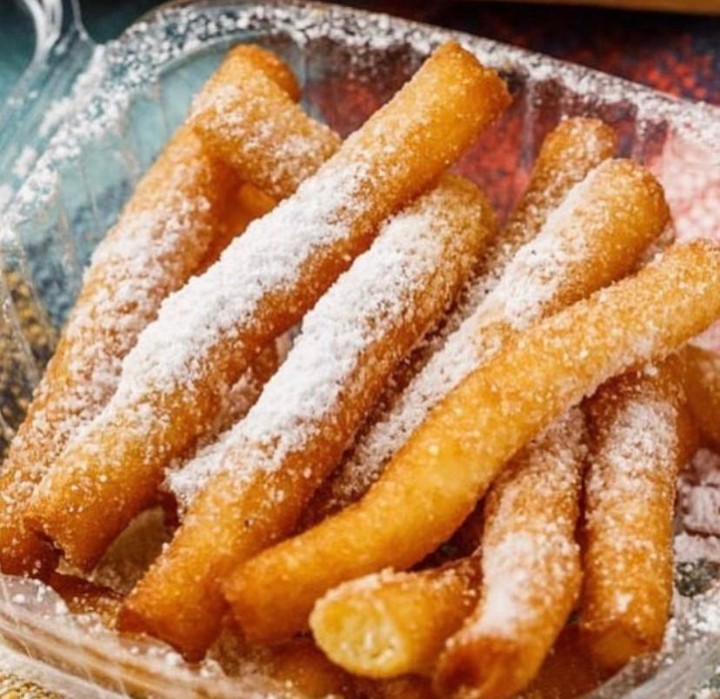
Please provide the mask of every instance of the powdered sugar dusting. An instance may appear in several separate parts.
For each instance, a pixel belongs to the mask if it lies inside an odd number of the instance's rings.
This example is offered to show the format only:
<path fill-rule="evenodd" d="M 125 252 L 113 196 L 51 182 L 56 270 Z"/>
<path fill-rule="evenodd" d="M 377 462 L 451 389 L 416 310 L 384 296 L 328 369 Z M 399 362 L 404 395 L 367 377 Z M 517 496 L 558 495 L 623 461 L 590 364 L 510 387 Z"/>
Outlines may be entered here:
<path fill-rule="evenodd" d="M 478 609 L 454 642 L 488 634 L 514 638 L 551 618 L 573 601 L 579 586 L 579 548 L 573 537 L 579 509 L 579 496 L 582 464 L 585 453 L 585 436 L 584 419 L 579 409 L 575 408 L 554 423 L 513 459 L 501 474 L 488 495 L 484 514 L 485 522 L 482 540 L 482 597 Z"/>
<path fill-rule="evenodd" d="M 655 481 L 658 477 L 658 468 L 672 468 L 679 445 L 675 424 L 677 413 L 675 406 L 670 402 L 646 394 L 638 396 L 629 402 L 616 418 L 603 442 L 603 461 L 590 469 L 587 485 L 589 498 L 601 501 L 607 498 L 625 503 L 626 510 L 645 507 L 645 495 L 655 496 L 640 484 L 648 479 Z M 605 520 L 603 513 L 599 513 L 598 526 L 606 527 L 612 524 Z M 670 473 L 666 481 L 674 489 L 674 474 Z M 594 515 L 590 511 L 588 520 L 592 522 Z"/>
<path fill-rule="evenodd" d="M 509 264 L 492 294 L 504 304 L 503 316 L 514 328 L 521 329 L 527 326 L 555 296 L 567 278 L 568 271 L 575 262 L 583 260 L 588 250 L 587 239 L 588 231 L 578 232 L 572 229 L 574 216 L 586 206 L 598 176 L 599 169 L 595 169 L 585 179 L 572 188 L 560 206 L 551 212 L 537 237 L 521 248 Z"/>
<path fill-rule="evenodd" d="M 191 120 L 207 142 L 216 145 L 224 157 L 261 188 L 271 195 L 281 199 L 289 195 L 327 160 L 340 145 L 340 138 L 326 126 L 309 118 L 299 106 L 287 100 L 282 109 L 278 109 L 277 92 L 265 77 L 254 72 L 244 75 L 243 83 L 224 81 L 211 85 L 198 96 L 193 104 Z M 277 156 L 270 162 L 264 157 L 268 143 L 279 144 Z M 275 118 L 258 120 L 252 117 L 259 112 L 272 113 Z M 252 102 L 247 99 L 248 91 L 254 96 Z"/>
<path fill-rule="evenodd" d="M 593 225 L 573 226 L 574 216 L 583 211 L 598 174 L 597 168 L 570 191 L 560 207 L 551 213 L 538 236 L 521 248 L 496 283 L 490 275 L 481 278 L 472 286 L 480 291 L 474 297 L 483 299 L 475 310 L 447 340 L 406 388 L 387 412 L 363 436 L 332 482 L 329 494 L 330 503 L 346 504 L 359 498 L 378 477 L 387 462 L 425 418 L 434 406 L 480 365 L 488 361 L 496 354 L 511 331 L 525 328 L 543 313 L 572 278 L 575 267 L 586 261 L 594 246 L 586 243 L 595 231 Z M 598 220 L 602 226 L 603 219 L 601 215 Z"/>
<path fill-rule="evenodd" d="M 219 435 L 217 439 L 199 450 L 196 455 L 180 468 L 169 472 L 166 477 L 165 486 L 177 499 L 179 515 L 183 517 L 190 504 L 197 494 L 212 476 L 220 472 L 223 459 L 230 448 L 235 444 L 232 427 Z"/>
<path fill-rule="evenodd" d="M 421 317 L 417 304 L 418 292 L 436 296 L 447 285 L 441 267 L 446 260 L 467 258 L 461 266 L 468 273 L 473 259 L 463 250 L 468 231 L 462 232 L 449 223 L 448 211 L 464 203 L 441 185 L 387 223 L 369 251 L 357 259 L 304 319 L 302 332 L 284 364 L 266 386 L 259 400 L 244 419 L 223 436 L 222 440 L 204 452 L 199 462 L 188 465 L 171 482 L 180 499 L 187 503 L 207 480 L 222 467 L 223 456 L 235 448 L 251 449 L 252 458 L 240 459 L 248 468 L 238 470 L 236 458 L 231 465 L 240 479 L 260 468 L 271 470 L 281 464 L 288 454 L 297 450 L 328 420 L 345 395 L 361 396 L 366 378 L 359 370 L 360 362 L 374 344 L 397 328 L 415 322 Z M 376 367 L 375 371 L 390 370 L 401 356 L 382 358 L 390 366 Z"/>
<path fill-rule="evenodd" d="M 135 348 L 125 359 L 116 404 L 131 403 L 155 389 L 168 393 L 195 377 L 209 351 L 221 339 L 239 342 L 238 328 L 252 323 L 259 303 L 271 293 L 288 289 L 298 282 L 304 263 L 323 247 L 329 246 L 347 236 L 350 221 L 360 217 L 364 204 L 360 194 L 365 183 L 364 166 L 360 164 L 353 167 L 326 167 L 315 177 L 301 185 L 296 195 L 284 201 L 263 218 L 252 223 L 244 234 L 228 247 L 217 263 L 164 302 L 157 320 L 142 333 Z"/>
<path fill-rule="evenodd" d="M 17 481 L 22 503 L 33 487 L 35 481 L 81 427 L 97 415 L 113 394 L 119 382 L 122 357 L 130 351 L 142 329 L 153 319 L 162 299 L 189 274 L 188 261 L 201 256 L 212 225 L 219 192 L 194 191 L 194 196 L 187 196 L 187 183 L 202 180 L 211 164 L 200 156 L 198 141 L 184 139 L 171 145 L 166 156 L 173 164 L 168 170 L 164 190 L 153 194 L 148 200 L 141 197 L 128 207 L 118 223 L 98 247 L 85 277 L 84 290 L 67 326 L 50 370 L 37 389 L 30 418 L 17 434 L 10 456 L 24 460 L 34 475 Z M 62 368 L 62 391 L 56 374 L 61 364 Z"/>

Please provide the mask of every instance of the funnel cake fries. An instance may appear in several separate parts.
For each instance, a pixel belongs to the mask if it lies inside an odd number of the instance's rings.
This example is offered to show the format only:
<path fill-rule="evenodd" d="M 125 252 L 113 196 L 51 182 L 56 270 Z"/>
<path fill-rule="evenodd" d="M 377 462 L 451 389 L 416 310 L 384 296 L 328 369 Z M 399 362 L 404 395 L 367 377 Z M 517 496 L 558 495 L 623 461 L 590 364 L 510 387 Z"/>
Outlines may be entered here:
<path fill-rule="evenodd" d="M 688 343 L 681 354 L 685 370 L 684 375 L 684 385 L 689 407 L 700 432 L 702 439 L 715 449 L 720 451 L 720 357 L 714 352 L 693 345 Z"/>
<path fill-rule="evenodd" d="M 567 621 L 579 594 L 581 577 L 579 548 L 574 538 L 579 511 L 581 476 L 585 448 L 584 419 L 579 409 L 573 409 L 552 425 L 501 473 L 490 490 L 484 505 L 485 526 L 482 538 L 482 575 L 480 601 L 459 632 L 450 638 L 438 662 L 435 677 L 435 686 L 440 696 L 475 696 L 490 699 L 506 699 L 526 687 L 538 671 L 545 657 Z"/>
<path fill-rule="evenodd" d="M 447 639 L 459 629 L 476 604 L 480 578 L 480 556 L 471 556 L 438 568 L 414 572 L 396 572 L 389 570 L 347 582 L 332 590 L 316 603 L 309 621 L 315 639 L 331 660 L 354 674 L 378 678 L 387 678 L 410 673 L 430 673 Z"/>
<path fill-rule="evenodd" d="M 550 214 L 537 237 L 525 245 L 509 263 L 494 287 L 474 312 L 446 342 L 398 397 L 388 412 L 364 434 L 326 491 L 328 500 L 322 509 L 338 509 L 362 496 L 381 473 L 384 466 L 435 405 L 474 369 L 491 359 L 510 335 L 527 327 L 538 318 L 556 311 L 629 272 L 643 251 L 662 231 L 668 219 L 668 213 L 660 185 L 646 170 L 628 160 L 605 161 L 572 189 L 560 206 Z"/>
<path fill-rule="evenodd" d="M 233 167 L 243 180 L 250 181 L 269 195 L 280 200 L 294 192 L 302 182 L 314 173 L 340 146 L 340 137 L 325 126 L 307 117 L 299 106 L 292 110 L 285 108 L 286 97 L 281 88 L 261 76 L 246 63 L 226 62 L 210 80 L 207 87 L 194 103 L 190 123 L 205 145 L 217 157 Z M 265 153 L 267 142 L 279 143 L 287 156 L 274 161 L 269 160 Z M 269 121 L 265 114 L 275 112 L 276 116 Z M 258 125 L 261 129 L 249 129 L 247 125 Z M 255 99 L 248 100 L 248 94 L 252 94 Z M 242 46 L 235 51 L 247 49 Z"/>
<path fill-rule="evenodd" d="M 511 633 L 511 638 L 520 638 L 518 663 L 528 670 L 527 680 L 534 674 L 535 660 L 542 657 L 549 647 L 547 640 L 566 621 L 557 597 L 574 597 L 579 588 L 579 554 L 573 541 L 582 460 L 584 449 L 582 416 L 574 409 L 518 454 L 492 485 L 485 508 L 485 532 L 481 548 L 473 555 L 436 569 L 407 573 L 386 572 L 352 581 L 332 590 L 316 604 L 309 622 L 318 643 L 333 660 L 354 673 L 378 677 L 431 672 L 448 638 L 458 631 L 473 609 L 482 589 L 485 608 L 480 608 L 471 618 L 483 627 L 478 615 L 491 606 L 495 612 L 510 611 L 515 619 L 542 625 L 548 634 Z M 520 606 L 523 601 L 510 586 L 518 579 L 532 600 L 556 582 L 558 595 L 548 600 L 549 609 L 540 605 Z M 533 569 L 527 555 L 516 557 L 514 567 L 497 553 L 529 542 L 539 556 Z M 505 566 L 498 582 L 493 573 L 481 582 L 480 558 L 484 566 L 497 559 Z M 549 565 L 560 574 L 549 585 L 543 572 Z M 508 604 L 495 605 L 504 591 Z M 498 663 L 506 662 L 497 653 L 490 656 Z M 544 614 L 542 620 L 537 617 L 542 607 Z M 495 596 L 492 605 L 486 601 Z"/>
<path fill-rule="evenodd" d="M 573 186 L 582 181 L 590 171 L 614 155 L 617 147 L 617 140 L 614 130 L 600 120 L 578 117 L 562 121 L 544 139 L 533 168 L 527 190 L 505 224 L 503 232 L 491 246 L 484 259 L 484 271 L 491 278 L 485 280 L 483 286 L 487 287 L 500 276 L 505 267 L 521 247 L 533 239 L 541 230 L 549 214 L 559 206 Z"/>
<path fill-rule="evenodd" d="M 380 407 L 369 418 L 367 431 L 361 434 L 358 443 L 337 470 L 320 489 L 304 513 L 301 529 L 307 528 L 359 498 L 381 471 L 385 462 L 401 442 L 401 438 L 392 439 L 384 434 L 395 429 L 395 419 L 403 399 L 395 386 L 405 387 L 425 366 L 433 354 L 475 309 L 485 296 L 495 285 L 516 253 L 539 233 L 551 211 L 560 204 L 572 187 L 584 179 L 589 172 L 615 153 L 616 139 L 613 130 L 601 121 L 593 119 L 573 118 L 561 122 L 544 140 L 532 171 L 528 188 L 500 234 L 493 239 L 481 262 L 479 276 L 472 283 L 458 306 L 452 313 L 439 333 L 410 360 L 410 367 L 401 367 L 402 376 L 394 376 L 380 403 Z M 382 453 L 375 453 L 378 442 L 384 442 L 388 445 Z M 440 368 L 444 362 L 439 358 L 435 361 Z M 414 386 L 418 387 L 423 380 L 419 379 Z M 449 361 L 447 351 L 442 358 Z"/>
<path fill-rule="evenodd" d="M 504 82 L 454 42 L 440 47 L 402 90 L 344 143 L 339 152 L 292 196 L 252 225 L 203 276 L 194 278 L 164 304 L 157 320 L 145 330 L 131 354 L 125 359 L 119 389 L 108 406 L 83 435 L 57 461 L 34 496 L 29 516 L 36 527 L 50 537 L 74 564 L 89 569 L 121 529 L 148 503 L 162 478 L 164 465 L 184 452 L 197 439 L 225 386 L 237 380 L 264 345 L 297 322 L 359 253 L 369 246 L 381 221 L 432 184 L 510 100 Z"/>
<path fill-rule="evenodd" d="M 216 468 L 189 507 L 187 514 L 172 543 L 127 600 L 122 620 L 124 628 L 147 630 L 172 643 L 190 657 L 200 656 L 216 635 L 225 604 L 219 591 L 224 572 L 291 532 L 303 507 L 319 484 L 342 455 L 366 411 L 370 409 L 393 368 L 447 309 L 476 263 L 483 242 L 492 230 L 493 216 L 489 206 L 475 186 L 457 177 L 446 176 L 436 188 L 389 221 L 370 250 L 358 259 L 303 321 L 303 331 L 279 372 L 270 380 L 255 407 L 225 436 L 216 451 Z"/>
<path fill-rule="evenodd" d="M 180 464 L 172 463 L 166 470 L 165 479 L 161 487 L 163 497 L 166 496 L 170 517 L 179 519 L 183 517 L 192 498 L 211 473 L 217 469 L 223 454 L 223 434 L 244 417 L 259 398 L 265 385 L 277 370 L 285 355 L 279 346 L 285 338 L 281 337 L 262 351 L 238 381 L 229 390 L 209 429 L 200 439 L 192 456 Z"/>
<path fill-rule="evenodd" d="M 689 418 L 680 384 L 678 361 L 673 357 L 663 363 L 613 380 L 603 386 L 589 402 L 588 413 L 593 431 L 586 486 L 584 578 L 580 618 L 581 636 L 595 660 L 607 670 L 616 671 L 634 656 L 659 649 L 670 610 L 673 574 L 672 555 L 672 526 L 677 477 L 680 470 L 691 456 L 694 442 Z"/>
<path fill-rule="evenodd" d="M 315 527 L 264 552 L 237 569 L 225 584 L 225 593 L 248 639 L 269 640 L 284 638 L 305 627 L 314 602 L 339 583 L 388 567 L 407 568 L 423 558 L 449 537 L 471 511 L 505 462 L 541 429 L 607 378 L 642 362 L 660 358 L 708 326 L 720 315 L 720 251 L 704 240 L 674 247 L 632 278 L 628 278 L 535 325 L 490 362 L 469 375 L 433 411 L 396 456 L 363 499 Z"/>
<path fill-rule="evenodd" d="M 163 299 L 205 265 L 209 255 L 217 255 L 221 243 L 230 241 L 230 228 L 253 215 L 258 196 L 245 193 L 242 201 L 248 208 L 236 213 L 239 181 L 226 165 L 210 156 L 188 125 L 181 127 L 139 185 L 114 228 L 97 248 L 74 310 L 25 420 L 14 441 L 0 478 L 0 568 L 7 573 L 37 572 L 50 567 L 55 558 L 49 548 L 23 525 L 22 514 L 36 484 L 60 454 L 71 436 L 100 412 L 118 386 L 121 361 L 135 343 L 139 333 L 154 318 Z M 255 127 L 257 142 L 264 137 L 259 125 L 284 121 L 283 114 L 300 110 L 275 82 L 297 95 L 297 86 L 288 68 L 271 54 L 254 47 L 242 47 L 230 53 L 220 71 L 226 80 L 256 76 L 244 94 L 248 103 L 257 104 L 263 85 L 279 93 L 274 103 L 258 102 Z M 310 135 L 303 126 L 310 118 L 304 120 L 278 140 L 277 134 L 262 141 L 265 167 L 274 167 L 288 158 L 283 143 L 308 136 L 312 147 L 319 147 L 331 132 L 320 126 Z M 307 163 L 294 161 L 294 168 L 307 171 Z"/>

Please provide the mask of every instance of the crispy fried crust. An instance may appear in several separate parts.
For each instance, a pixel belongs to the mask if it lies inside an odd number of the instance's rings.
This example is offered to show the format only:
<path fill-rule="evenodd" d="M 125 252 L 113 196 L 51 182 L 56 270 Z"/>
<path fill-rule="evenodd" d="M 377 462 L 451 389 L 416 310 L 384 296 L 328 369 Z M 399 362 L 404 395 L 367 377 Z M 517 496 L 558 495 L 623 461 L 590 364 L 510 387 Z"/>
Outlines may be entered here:
<path fill-rule="evenodd" d="M 327 126 L 309 117 L 298 104 L 288 104 L 288 94 L 298 95 L 298 85 L 285 85 L 282 76 L 284 64 L 277 57 L 254 46 L 240 46 L 231 51 L 228 58 L 210 80 L 206 88 L 195 100 L 189 123 L 208 149 L 235 170 L 243 180 L 251 182 L 265 193 L 279 200 L 291 195 L 304 180 L 315 172 L 340 147 L 340 137 Z M 268 142 L 274 143 L 282 150 L 283 158 L 268 159 L 266 152 Z M 267 69 L 261 76 L 256 66 Z"/>
<path fill-rule="evenodd" d="M 644 361 L 661 357 L 703 329 L 720 315 L 720 251 L 705 241 L 675 247 L 637 274 L 538 324 L 487 365 L 473 373 L 437 407 L 407 443 L 364 499 L 305 533 L 271 548 L 235 571 L 225 586 L 226 595 L 245 634 L 256 640 L 278 639 L 305 627 L 314 602 L 338 583 L 391 566 L 406 568 L 436 548 L 461 524 L 507 459 L 553 419 L 609 377 Z"/>
<path fill-rule="evenodd" d="M 694 345 L 688 344 L 681 354 L 684 364 L 684 385 L 689 407 L 700 432 L 702 439 L 714 449 L 720 449 L 720 357 L 716 353 Z"/>
<path fill-rule="evenodd" d="M 513 696 L 529 684 L 564 626 L 580 591 L 580 553 L 575 537 L 580 501 L 581 475 L 585 450 L 584 418 L 576 407 L 559 419 L 519 454 L 500 474 L 488 493 L 484 508 L 485 525 L 482 540 L 482 575 L 479 604 L 456 634 L 449 638 L 439 659 L 435 674 L 435 686 L 440 696 L 475 696 L 487 699 L 502 699 Z"/>
<path fill-rule="evenodd" d="M 290 417 L 261 438 L 239 439 L 228 446 L 222 461 L 229 466 L 212 478 L 193 502 L 172 543 L 127 600 L 122 619 L 123 628 L 146 630 L 174 644 L 190 657 L 197 657 L 216 635 L 225 606 L 220 590 L 221 578 L 233 567 L 291 532 L 305 504 L 328 472 L 336 465 L 366 411 L 371 407 L 393 367 L 412 349 L 427 328 L 439 318 L 464 283 L 493 227 L 491 209 L 475 186 L 462 179 L 446 175 L 439 185 L 389 222 L 373 248 L 333 287 L 313 311 L 314 315 L 287 360 L 268 386 L 271 397 L 284 394 L 280 387 L 292 389 L 302 383 L 303 361 L 304 339 L 314 353 L 318 343 L 336 348 L 348 331 L 336 316 L 351 313 L 356 315 L 350 334 L 367 336 L 357 357 L 342 358 L 354 366 L 343 382 L 343 390 L 322 407 L 327 413 L 305 415 L 302 405 L 294 408 Z M 346 308 L 348 294 L 363 283 L 365 267 L 380 268 L 382 252 L 395 260 L 384 276 L 366 287 L 369 304 Z M 305 437 L 272 466 L 264 466 L 268 443 L 277 444 L 289 428 Z M 400 256 L 388 242 L 398 239 L 415 243 Z M 251 411 L 245 422 L 263 430 L 264 421 Z M 427 260 L 419 273 L 413 271 L 417 254 Z M 268 397 L 263 394 L 257 407 L 269 410 Z M 243 435 L 243 423 L 234 428 Z M 369 321 L 373 330 L 362 330 Z M 331 354 L 326 362 L 338 361 Z M 249 469 L 249 476 L 238 476 Z M 316 390 L 325 391 L 323 383 Z"/>
<path fill-rule="evenodd" d="M 388 678 L 410 673 L 429 674 L 446 640 L 459 629 L 476 604 L 480 575 L 480 556 L 473 556 L 438 568 L 409 573 L 386 571 L 345 583 L 334 589 L 317 602 L 308 621 L 318 644 L 334 662 L 357 675 L 379 678 Z"/>
<path fill-rule="evenodd" d="M 394 374 L 377 408 L 369 418 L 356 444 L 330 479 L 322 486 L 304 513 L 301 529 L 306 529 L 360 498 L 371 485 L 372 477 L 358 477 L 358 471 L 373 468 L 375 477 L 379 475 L 383 465 L 368 454 L 375 440 L 382 439 L 382 434 L 398 405 L 417 389 L 417 383 L 412 383 L 432 359 L 432 354 L 462 321 L 468 312 L 466 306 L 475 289 L 492 286 L 493 280 L 501 279 L 511 260 L 521 248 L 537 236 L 550 214 L 561 202 L 573 187 L 584 179 L 589 172 L 613 155 L 617 140 L 612 129 L 599 120 L 580 118 L 564 120 L 544 139 L 526 191 L 502 230 L 491 242 L 481 261 L 477 278 L 472 282 L 466 299 L 462 299 L 445 323 L 424 347 L 415 352 Z M 581 224 L 567 226 L 564 235 L 566 239 L 585 234 L 591 242 L 586 253 L 587 264 L 566 271 L 565 283 L 558 284 L 560 293 L 568 290 L 581 296 L 620 274 L 627 261 L 635 258 L 634 252 L 645 245 L 654 234 L 652 226 L 633 225 L 618 234 L 617 241 L 596 234 L 596 225 L 589 229 L 584 226 L 591 221 L 589 217 Z M 626 170 L 615 191 L 632 197 L 633 185 L 628 182 L 632 169 L 622 165 Z M 596 269 L 595 256 L 609 249 L 614 253 L 615 263 Z M 545 313 L 560 309 L 560 304 L 554 303 L 562 294 L 557 295 L 546 304 Z M 658 221 L 664 219 L 662 197 L 657 197 L 660 202 Z M 656 185 L 648 184 L 648 192 L 658 191 Z M 610 176 L 618 172 L 619 166 L 612 166 Z M 605 277 L 602 271 L 609 271 L 613 276 Z M 506 321 L 518 320 L 508 314 Z M 644 173 L 640 179 L 650 181 Z M 492 338 L 484 343 L 491 347 Z M 620 238 L 627 235 L 623 245 Z M 605 229 L 605 235 L 614 231 Z"/>
<path fill-rule="evenodd" d="M 185 283 L 190 276 L 205 266 L 258 212 L 258 207 L 238 205 L 239 178 L 228 165 L 211 155 L 188 124 L 182 126 L 138 185 L 119 220 L 96 251 L 72 315 L 12 447 L 0 477 L 0 568 L 7 573 L 47 573 L 54 565 L 57 555 L 23 523 L 23 512 L 34 489 L 78 429 L 93 419 L 110 399 L 118 383 L 121 359 L 130 351 L 143 328 L 155 318 L 162 300 Z M 283 88 L 298 96 L 291 70 L 270 53 L 256 47 L 245 47 L 228 55 L 219 72 L 232 80 L 234 67 L 243 65 L 243 75 L 255 75 L 256 81 L 243 92 L 250 103 L 256 99 L 249 87 L 275 89 L 285 103 L 285 109 L 297 109 Z M 265 138 L 263 162 L 273 167 L 283 160 L 282 143 Z M 263 119 L 272 124 L 277 117 L 278 105 L 272 105 L 272 111 L 263 111 Z"/>
<path fill-rule="evenodd" d="M 27 517 L 34 527 L 52 539 L 72 562 L 84 568 L 92 567 L 115 536 L 152 497 L 167 462 L 184 454 L 214 413 L 224 387 L 238 379 L 264 345 L 297 322 L 359 253 L 369 246 L 381 221 L 428 187 L 508 103 L 507 89 L 496 73 L 481 66 L 472 55 L 453 43 L 440 47 L 396 97 L 376 113 L 300 191 L 257 222 L 247 234 L 240 237 L 206 273 L 185 286 L 166 303 L 157 321 L 146 329 L 131 355 L 136 372 L 127 377 L 127 360 L 116 396 L 90 428 L 58 459 L 33 498 Z M 302 260 L 285 249 L 285 258 L 292 257 L 292 265 L 281 269 L 282 282 L 268 286 L 246 285 L 244 294 L 227 295 L 226 276 L 250 279 L 276 256 L 268 239 L 291 211 L 303 212 L 307 206 L 335 231 L 311 245 L 306 237 L 292 238 L 295 228 L 287 233 L 295 246 L 306 251 Z M 203 328 L 188 327 L 186 316 L 196 308 L 198 288 L 207 296 L 205 303 L 221 307 L 220 317 L 203 318 Z M 347 192 L 357 195 L 351 204 L 346 197 L 323 202 L 320 215 L 314 191 L 337 190 L 339 177 L 345 176 Z M 157 345 L 173 332 L 184 339 L 197 330 L 191 345 L 202 344 L 201 355 L 172 341 L 162 351 Z M 176 368 L 157 376 L 159 362 Z"/>
<path fill-rule="evenodd" d="M 692 454 L 694 441 L 680 380 L 680 366 L 675 356 L 665 362 L 615 379 L 604 385 L 587 404 L 592 436 L 586 485 L 584 545 L 584 579 L 580 618 L 581 637 L 596 661 L 607 670 L 615 671 L 636 655 L 657 650 L 661 644 L 670 609 L 673 576 L 672 527 L 677 475 Z"/>

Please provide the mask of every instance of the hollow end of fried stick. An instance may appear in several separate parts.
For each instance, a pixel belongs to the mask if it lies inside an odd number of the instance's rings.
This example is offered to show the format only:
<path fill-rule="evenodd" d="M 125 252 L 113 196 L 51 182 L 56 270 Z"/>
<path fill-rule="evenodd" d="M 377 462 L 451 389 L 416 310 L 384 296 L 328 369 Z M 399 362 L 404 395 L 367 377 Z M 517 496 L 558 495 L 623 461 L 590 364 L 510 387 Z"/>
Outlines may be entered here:
<path fill-rule="evenodd" d="M 436 694 L 443 697 L 455 697 L 459 699 L 507 699 L 513 696 L 525 686 L 527 673 L 535 674 L 543 659 L 538 660 L 537 667 L 528 667 L 528 659 L 523 648 L 518 648 L 514 639 L 498 635 L 494 637 L 485 637 L 479 647 L 474 647 L 472 641 L 465 644 L 443 660 L 434 679 L 434 686 Z"/>
<path fill-rule="evenodd" d="M 136 619 L 143 615 L 148 619 L 148 628 L 165 631 L 173 625 L 172 642 L 182 649 L 181 636 L 186 635 L 194 651 L 198 637 L 211 638 L 219 620 L 211 595 L 221 596 L 220 582 L 233 567 L 292 532 L 303 507 L 340 456 L 392 370 L 448 306 L 472 270 L 489 231 L 485 221 L 489 206 L 477 187 L 457 176 L 445 175 L 437 185 L 388 221 L 369 250 L 343 275 L 303 321 L 303 332 L 251 411 L 221 442 L 222 451 L 216 472 L 208 474 L 205 487 L 191 503 L 186 518 L 168 548 L 126 601 Z M 185 601 L 182 611 L 177 609 L 170 594 L 162 605 L 162 590 L 179 588 Z M 313 400 L 314 395 L 323 396 L 322 403 Z M 269 452 L 267 444 L 280 445 Z M 289 391 L 300 398 L 288 398 Z"/>
<path fill-rule="evenodd" d="M 181 126 L 137 186 L 115 225 L 96 249 L 73 312 L 37 390 L 25 420 L 16 436 L 0 477 L 0 568 L 7 573 L 44 576 L 57 565 L 57 552 L 25 525 L 24 511 L 37 485 L 80 428 L 93 420 L 111 398 L 118 384 L 120 362 L 133 346 L 140 332 L 154 319 L 163 300 L 218 255 L 230 240 L 259 212 L 257 207 L 242 208 L 250 202 L 246 192 L 239 202 L 233 196 L 240 182 L 237 176 L 225 163 L 211 156 L 194 131 L 186 123 Z M 290 69 L 270 53 L 247 46 L 244 61 L 247 71 L 274 85 L 276 80 L 295 96 L 297 87 Z M 279 143 L 271 143 L 263 158 L 278 161 Z M 266 196 L 256 192 L 254 204 Z"/>
<path fill-rule="evenodd" d="M 581 576 L 579 548 L 575 540 L 581 485 L 581 472 L 585 455 L 585 420 L 581 411 L 575 407 L 553 423 L 512 459 L 495 480 L 484 501 L 484 531 L 482 537 L 482 580 L 480 584 L 480 603 L 465 621 L 462 630 L 449 639 L 438 661 L 435 675 L 436 683 L 452 694 L 496 697 L 512 695 L 529 684 L 565 624 L 579 593 Z M 467 668 L 474 665 L 476 676 L 469 675 Z M 478 683 L 473 691 L 471 680 Z"/>
<path fill-rule="evenodd" d="M 318 644 L 335 663 L 357 675 L 378 678 L 390 678 L 408 674 L 429 673 L 446 639 L 458 629 L 475 604 L 480 559 L 470 558 L 435 569 L 414 573 L 397 573 L 389 571 L 346 583 L 331 591 L 315 604 L 309 623 Z"/>
<path fill-rule="evenodd" d="M 507 460 L 545 426 L 605 380 L 640 363 L 661 357 L 703 330 L 720 315 L 720 250 L 705 240 L 672 247 L 643 270 L 535 325 L 490 362 L 470 375 L 431 413 L 362 500 L 300 535 L 274 546 L 236 569 L 225 583 L 225 593 L 244 632 L 257 639 L 281 639 L 305 627 L 315 601 L 339 583 L 391 566 L 402 569 L 413 565 L 445 541 L 466 517 Z"/>

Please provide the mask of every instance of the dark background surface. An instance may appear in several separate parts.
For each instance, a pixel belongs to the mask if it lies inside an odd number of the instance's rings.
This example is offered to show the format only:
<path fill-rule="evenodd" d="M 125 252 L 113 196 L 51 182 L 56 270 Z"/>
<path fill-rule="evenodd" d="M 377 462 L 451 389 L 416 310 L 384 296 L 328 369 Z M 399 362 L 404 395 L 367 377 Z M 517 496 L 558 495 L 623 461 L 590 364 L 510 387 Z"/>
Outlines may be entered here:
<path fill-rule="evenodd" d="M 540 51 L 642 82 L 677 95 L 720 103 L 720 18 L 605 10 L 582 7 L 560 7 L 529 5 L 507 5 L 491 2 L 463 2 L 420 0 L 409 2 L 377 0 L 373 2 L 350 2 L 346 4 L 369 7 L 462 30 Z M 0 0 L 0 99 L 30 59 L 32 52 L 31 24 L 12 0 Z M 86 25 L 91 35 L 100 42 L 116 36 L 131 22 L 156 5 L 156 0 L 80 0 Z"/>

